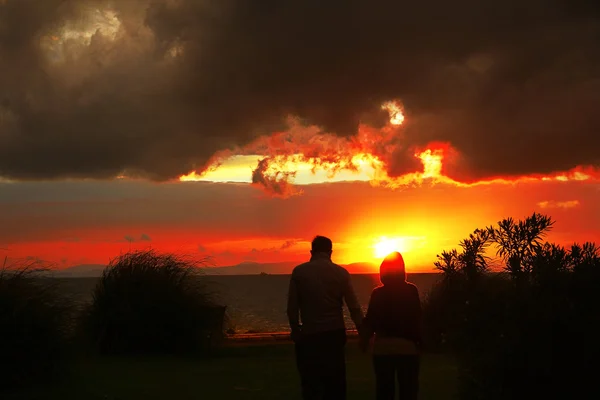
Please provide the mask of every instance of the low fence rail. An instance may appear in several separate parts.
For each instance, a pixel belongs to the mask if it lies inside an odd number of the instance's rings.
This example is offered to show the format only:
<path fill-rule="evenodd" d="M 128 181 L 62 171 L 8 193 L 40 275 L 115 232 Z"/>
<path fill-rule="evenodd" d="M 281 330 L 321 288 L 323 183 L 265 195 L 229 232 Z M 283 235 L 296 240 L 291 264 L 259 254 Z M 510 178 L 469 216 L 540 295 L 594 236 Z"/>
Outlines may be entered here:
<path fill-rule="evenodd" d="M 245 344 L 264 344 L 278 342 L 291 342 L 290 333 L 288 332 L 262 332 L 258 333 L 247 333 L 225 334 L 224 337 L 224 344 L 228 345 Z M 348 338 L 351 339 L 357 338 L 358 334 L 356 330 L 349 330 L 347 333 Z"/>

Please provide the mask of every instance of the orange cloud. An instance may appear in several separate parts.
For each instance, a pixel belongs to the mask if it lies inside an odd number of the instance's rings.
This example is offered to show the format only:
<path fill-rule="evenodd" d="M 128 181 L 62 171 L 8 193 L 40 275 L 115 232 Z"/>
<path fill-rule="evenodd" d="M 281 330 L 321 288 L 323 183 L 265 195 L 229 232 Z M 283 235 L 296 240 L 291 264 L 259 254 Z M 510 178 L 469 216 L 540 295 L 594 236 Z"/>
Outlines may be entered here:
<path fill-rule="evenodd" d="M 265 191 L 275 196 L 286 198 L 292 196 L 301 194 L 302 192 L 290 183 L 290 179 L 296 175 L 296 171 L 283 171 L 279 169 L 273 168 L 273 160 L 269 158 L 264 158 L 259 161 L 257 166 L 252 173 L 252 184 L 264 188 Z"/>
<path fill-rule="evenodd" d="M 193 172 L 180 177 L 180 181 L 210 180 L 209 176 L 232 159 L 252 155 L 258 159 L 256 167 L 246 173 L 249 181 L 272 196 L 286 198 L 303 193 L 296 185 L 297 174 L 307 166 L 313 174 L 324 170 L 326 181 L 331 181 L 343 172 L 348 171 L 356 175 L 356 180 L 367 180 L 374 185 L 394 189 L 427 184 L 446 184 L 461 187 L 495 184 L 514 184 L 518 182 L 555 181 L 585 181 L 599 179 L 600 171 L 594 167 L 579 167 L 566 171 L 544 174 L 501 176 L 490 175 L 484 178 L 475 178 L 461 154 L 448 142 L 431 142 L 422 146 L 406 146 L 408 132 L 405 126 L 411 122 L 405 119 L 402 104 L 398 101 L 386 103 L 381 107 L 389 113 L 389 122 L 379 130 L 366 125 L 360 125 L 357 135 L 350 137 L 320 134 L 320 128 L 303 126 L 299 121 L 290 118 L 288 131 L 261 137 L 244 147 L 216 156 L 214 160 L 219 165 L 204 173 Z"/>
<path fill-rule="evenodd" d="M 577 200 L 571 200 L 569 201 L 542 201 L 538 203 L 538 206 L 543 209 L 557 209 L 555 208 L 564 209 L 569 209 L 574 208 L 580 206 L 580 202 Z"/>

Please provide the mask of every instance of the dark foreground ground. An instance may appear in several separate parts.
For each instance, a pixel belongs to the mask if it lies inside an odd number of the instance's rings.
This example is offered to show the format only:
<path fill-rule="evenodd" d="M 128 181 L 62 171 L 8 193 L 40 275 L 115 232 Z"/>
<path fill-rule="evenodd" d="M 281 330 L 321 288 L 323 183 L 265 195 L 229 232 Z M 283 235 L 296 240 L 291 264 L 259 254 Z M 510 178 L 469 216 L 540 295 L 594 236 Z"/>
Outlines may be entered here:
<path fill-rule="evenodd" d="M 217 400 L 272 399 L 299 399 L 299 384 L 293 357 L 293 345 L 286 343 L 271 343 L 256 345 L 244 345 L 226 348 L 221 356 L 212 359 L 196 360 L 175 358 L 86 358 L 76 362 L 71 371 L 49 388 L 24 390 L 1 396 L 4 400 L 139 400 L 184 400 L 213 399 Z M 454 399 L 456 387 L 456 370 L 450 359 L 437 355 L 424 355 L 422 363 L 421 382 L 422 388 L 421 399 L 441 400 Z M 348 379 L 349 399 L 374 399 L 374 382 L 369 357 L 359 352 L 356 347 L 356 343 L 350 342 L 348 346 Z"/>

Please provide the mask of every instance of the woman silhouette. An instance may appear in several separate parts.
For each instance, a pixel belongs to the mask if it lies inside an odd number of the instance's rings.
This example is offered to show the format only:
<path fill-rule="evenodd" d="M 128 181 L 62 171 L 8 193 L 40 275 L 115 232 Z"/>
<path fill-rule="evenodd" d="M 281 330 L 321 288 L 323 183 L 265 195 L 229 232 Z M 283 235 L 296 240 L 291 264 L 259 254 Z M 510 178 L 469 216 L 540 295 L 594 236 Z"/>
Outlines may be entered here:
<path fill-rule="evenodd" d="M 384 259 L 380 267 L 380 277 L 381 285 L 372 291 L 367 313 L 361 331 L 360 343 L 362 350 L 366 351 L 371 338 L 375 336 L 373 344 L 373 364 L 376 377 L 376 400 L 393 400 L 395 393 L 395 379 L 399 383 L 399 399 L 416 400 L 418 396 L 419 382 L 419 356 L 421 344 L 421 306 L 418 291 L 416 286 L 406 281 L 405 265 L 402 255 L 397 252 L 393 252 Z"/>

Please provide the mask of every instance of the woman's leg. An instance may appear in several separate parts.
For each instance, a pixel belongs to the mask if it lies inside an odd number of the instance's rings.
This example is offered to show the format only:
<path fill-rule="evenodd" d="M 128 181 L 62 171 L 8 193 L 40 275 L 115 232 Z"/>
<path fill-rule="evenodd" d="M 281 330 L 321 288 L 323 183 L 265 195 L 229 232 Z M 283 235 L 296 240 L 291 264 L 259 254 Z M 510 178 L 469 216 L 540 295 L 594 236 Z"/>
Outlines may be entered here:
<path fill-rule="evenodd" d="M 397 377 L 399 389 L 399 400 L 418 400 L 420 359 L 418 355 L 403 355 L 401 356 L 397 356 L 396 360 L 397 372 Z"/>
<path fill-rule="evenodd" d="M 393 400 L 395 393 L 395 364 L 393 356 L 385 356 L 375 355 L 373 359 L 374 370 L 376 379 L 376 400 Z"/>

